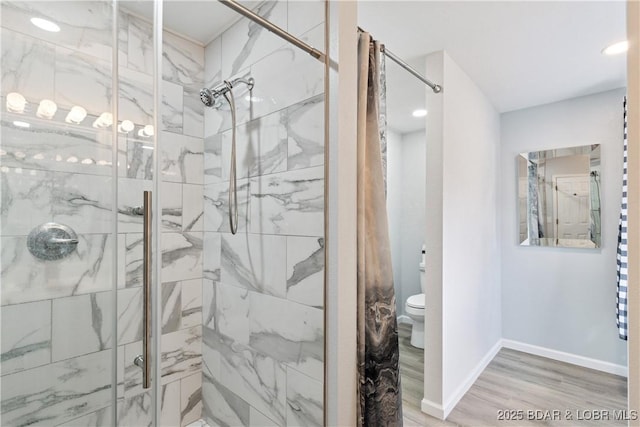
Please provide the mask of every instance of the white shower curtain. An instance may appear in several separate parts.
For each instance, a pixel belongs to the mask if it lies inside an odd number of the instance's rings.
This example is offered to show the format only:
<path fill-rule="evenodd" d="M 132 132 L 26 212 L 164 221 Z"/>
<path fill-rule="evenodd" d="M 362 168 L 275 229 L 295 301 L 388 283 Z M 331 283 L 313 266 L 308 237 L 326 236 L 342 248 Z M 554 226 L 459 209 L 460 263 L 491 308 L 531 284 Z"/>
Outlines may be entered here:
<path fill-rule="evenodd" d="M 358 126 L 357 149 L 358 153 L 357 206 L 357 238 L 358 334 L 359 398 L 359 426 L 402 426 L 402 415 L 396 310 L 391 261 L 380 138 L 379 88 L 380 82 L 379 66 L 381 53 L 379 43 L 371 40 L 369 33 L 362 32 L 359 37 L 358 69 Z"/>

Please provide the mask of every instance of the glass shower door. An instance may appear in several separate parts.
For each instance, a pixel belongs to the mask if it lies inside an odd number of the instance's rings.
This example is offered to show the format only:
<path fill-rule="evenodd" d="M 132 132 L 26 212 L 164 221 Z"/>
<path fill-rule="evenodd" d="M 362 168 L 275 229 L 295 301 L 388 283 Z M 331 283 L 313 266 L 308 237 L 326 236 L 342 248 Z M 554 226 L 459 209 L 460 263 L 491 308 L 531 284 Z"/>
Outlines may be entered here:
<path fill-rule="evenodd" d="M 133 361 L 142 354 L 143 322 L 143 192 L 153 188 L 154 130 L 153 68 L 149 52 L 137 53 L 134 47 L 153 43 L 153 21 L 141 21 L 148 32 L 140 32 L 111 1 L 53 2 L 1 2 L 2 51 L 0 171 L 0 270 L 0 360 L 1 390 L 0 425 L 5 426 L 41 425 L 46 426 L 127 426 L 152 425 L 155 409 L 153 388 L 142 388 L 142 371 Z"/>

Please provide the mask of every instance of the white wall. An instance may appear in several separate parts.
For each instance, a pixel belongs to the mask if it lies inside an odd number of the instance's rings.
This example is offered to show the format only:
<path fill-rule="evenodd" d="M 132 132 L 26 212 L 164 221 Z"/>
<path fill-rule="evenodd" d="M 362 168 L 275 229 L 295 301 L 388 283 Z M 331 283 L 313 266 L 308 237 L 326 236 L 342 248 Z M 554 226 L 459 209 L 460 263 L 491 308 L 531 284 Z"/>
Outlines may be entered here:
<path fill-rule="evenodd" d="M 421 248 L 424 242 L 425 212 L 425 186 L 426 172 L 425 168 L 426 136 L 424 131 L 413 132 L 400 135 L 390 130 L 387 141 L 387 209 L 389 217 L 389 226 L 397 306 L 397 315 L 405 315 L 405 303 L 408 297 L 422 292 L 420 287 L 419 264 L 421 260 Z"/>
<path fill-rule="evenodd" d="M 498 193 L 500 130 L 500 117 L 493 106 L 473 82 L 445 52 L 437 52 L 426 57 L 427 73 L 437 81 L 441 81 L 444 89 L 441 95 L 427 95 L 427 199 L 429 207 L 427 214 L 427 312 L 441 299 L 443 316 L 440 324 L 428 314 L 428 319 L 436 324 L 426 324 L 427 349 L 425 360 L 425 398 L 422 409 L 437 414 L 439 408 L 445 417 L 481 372 L 499 346 L 501 335 L 500 263 Z M 438 363 L 437 357 L 430 354 L 437 351 L 441 346 L 441 396 L 430 383 L 431 378 L 437 388 L 438 382 L 437 373 L 429 364 Z M 438 246 L 441 246 L 441 261 L 438 255 Z"/>
<path fill-rule="evenodd" d="M 617 228 L 621 194 L 622 152 L 622 101 L 624 88 L 602 93 L 503 114 L 501 118 L 502 156 L 501 160 L 502 264 L 502 313 L 504 338 L 618 365 L 626 365 L 626 343 L 617 338 L 615 318 L 616 264 Z M 602 144 L 602 249 L 593 250 L 519 246 L 517 232 L 516 155 L 521 152 L 589 144 Z"/>
<path fill-rule="evenodd" d="M 421 261 L 421 250 L 424 243 L 424 232 L 426 213 L 425 189 L 426 173 L 425 163 L 426 149 L 426 136 L 425 131 L 418 131 L 403 135 L 402 143 L 403 147 L 402 180 L 404 188 L 402 204 L 402 254 L 401 267 L 402 271 L 403 309 L 404 311 L 404 303 L 409 296 L 421 293 L 419 265 Z"/>
<path fill-rule="evenodd" d="M 396 300 L 396 309 L 398 317 L 404 313 L 404 304 L 402 286 L 402 271 L 401 267 L 402 247 L 402 231 L 401 220 L 402 214 L 401 209 L 403 196 L 402 181 L 402 161 L 403 157 L 402 144 L 402 136 L 398 133 L 388 128 L 387 133 L 387 210 L 392 263 L 394 285 Z"/>

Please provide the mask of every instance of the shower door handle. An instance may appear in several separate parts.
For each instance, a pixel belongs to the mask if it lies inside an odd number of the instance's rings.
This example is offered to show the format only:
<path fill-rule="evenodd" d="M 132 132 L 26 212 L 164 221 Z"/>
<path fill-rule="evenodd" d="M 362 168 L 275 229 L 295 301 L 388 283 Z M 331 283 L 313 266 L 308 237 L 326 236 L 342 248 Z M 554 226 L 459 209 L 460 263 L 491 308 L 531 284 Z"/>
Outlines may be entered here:
<path fill-rule="evenodd" d="M 142 368 L 143 374 L 143 389 L 150 388 L 151 362 L 151 287 L 152 270 L 151 255 L 152 233 L 152 212 L 151 208 L 152 202 L 152 191 L 144 191 L 143 218 L 143 352 L 134 359 L 134 364 Z"/>

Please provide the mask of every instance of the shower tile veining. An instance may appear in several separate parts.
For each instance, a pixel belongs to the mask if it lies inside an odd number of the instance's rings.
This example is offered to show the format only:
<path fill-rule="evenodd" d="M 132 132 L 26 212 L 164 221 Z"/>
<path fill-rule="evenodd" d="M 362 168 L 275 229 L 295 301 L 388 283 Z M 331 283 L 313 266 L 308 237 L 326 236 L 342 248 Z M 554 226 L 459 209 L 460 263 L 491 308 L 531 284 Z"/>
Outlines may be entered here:
<path fill-rule="evenodd" d="M 248 20 L 240 20 L 221 35 L 221 71 L 223 76 L 231 76 L 252 65 L 260 59 L 269 54 L 285 43 L 280 39 L 257 24 Z M 287 29 L 287 20 L 288 6 L 287 2 L 265 1 L 254 12 L 284 29 Z"/>
<path fill-rule="evenodd" d="M 242 19 L 205 47 L 205 81 L 215 83 L 234 76 L 253 77 L 256 83 L 250 94 L 239 89 L 237 96 L 237 173 L 239 224 L 237 236 L 229 233 L 228 216 L 229 165 L 231 160 L 231 117 L 225 104 L 220 110 L 205 108 L 205 162 L 204 208 L 205 250 L 203 296 L 203 417 L 213 425 L 322 425 L 323 336 L 324 225 L 324 90 L 323 70 L 314 59 L 281 41 L 255 24 Z M 257 11 L 287 27 L 287 14 L 300 12 L 294 2 L 266 2 Z M 304 39 L 323 44 L 322 14 L 304 16 L 294 25 L 296 31 L 307 32 Z"/>
<path fill-rule="evenodd" d="M 3 25 L 2 32 L 2 53 L 3 67 L 1 83 L 3 87 L 10 87 L 14 90 L 21 93 L 28 98 L 34 98 L 45 97 L 52 100 L 54 96 L 55 45 L 46 42 L 14 31 L 6 30 Z M 7 129 L 3 126 L 3 131 Z"/>
<path fill-rule="evenodd" d="M 2 324 L 16 326 L 3 331 L 1 338 L 2 375 L 5 375 L 36 367 L 50 363 L 51 357 L 51 301 L 48 300 L 2 307 Z"/>
<path fill-rule="evenodd" d="M 324 237 L 307 237 L 287 236 L 287 281 L 286 285 L 287 291 L 286 295 L 287 299 L 318 308 L 322 308 L 324 304 Z"/>
<path fill-rule="evenodd" d="M 2 377 L 2 417 L 3 425 L 30 425 L 46 423 L 56 425 L 94 411 L 109 405 L 111 397 L 111 350 L 106 350 L 46 365 Z"/>
<path fill-rule="evenodd" d="M 287 172 L 262 176 L 250 179 L 251 192 L 251 232 L 255 233 L 316 236 L 324 234 L 324 167 L 319 166 Z"/>

